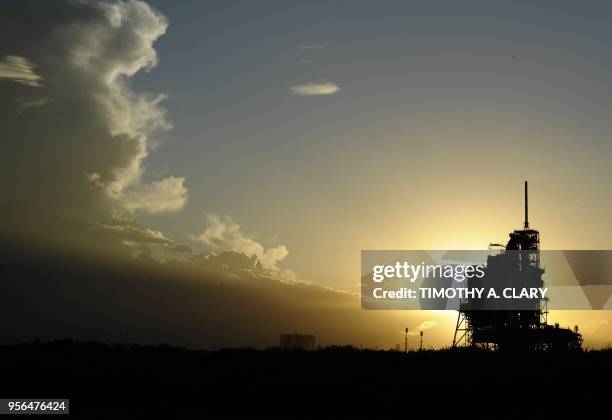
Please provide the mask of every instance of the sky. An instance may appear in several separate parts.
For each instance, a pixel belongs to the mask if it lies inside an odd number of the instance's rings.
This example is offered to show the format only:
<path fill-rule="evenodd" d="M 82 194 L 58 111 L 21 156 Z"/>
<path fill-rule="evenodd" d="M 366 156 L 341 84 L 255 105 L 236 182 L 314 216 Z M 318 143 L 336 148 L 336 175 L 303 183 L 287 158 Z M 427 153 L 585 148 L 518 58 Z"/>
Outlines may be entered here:
<path fill-rule="evenodd" d="M 190 199 L 179 214 L 147 217 L 146 222 L 182 241 L 207 225 L 207 214 L 229 215 L 247 232 L 268 246 L 285 245 L 289 253 L 282 263 L 303 278 L 346 290 L 356 290 L 359 250 L 372 248 L 481 249 L 492 241 L 503 241 L 509 231 L 521 225 L 522 179 L 531 181 L 532 224 L 541 230 L 543 247 L 550 249 L 603 249 L 611 247 L 610 154 L 610 81 L 612 77 L 610 6 L 607 2 L 572 3 L 568 2 L 371 2 L 151 2 L 171 23 L 155 46 L 161 60 L 154 72 L 138 74 L 133 83 L 140 89 L 167 93 L 164 105 L 175 128 L 162 136 L 160 148 L 145 162 L 152 175 L 174 171 L 185 177 Z M 291 92 L 293 86 L 328 82 L 340 89 L 328 95 L 299 96 Z"/>
<path fill-rule="evenodd" d="M 9 0 L 0 23 L 0 109 L 4 112 L 1 181 L 8 216 L 2 220 L 2 236 L 109 257 L 124 252 L 161 262 L 175 259 L 211 265 L 207 253 L 230 251 L 256 256 L 267 276 L 286 282 L 301 281 L 340 292 L 359 292 L 359 258 L 361 249 L 483 249 L 491 242 L 504 242 L 509 231 L 522 226 L 522 181 L 530 180 L 530 224 L 541 231 L 543 249 L 610 249 L 612 245 L 611 153 L 612 5 L 607 2 L 512 2 L 308 1 L 199 1 L 101 2 Z M 577 319 L 599 331 L 599 344 L 610 334 L 609 314 L 558 314 L 570 326 Z M 446 314 L 436 322 L 454 322 Z"/>

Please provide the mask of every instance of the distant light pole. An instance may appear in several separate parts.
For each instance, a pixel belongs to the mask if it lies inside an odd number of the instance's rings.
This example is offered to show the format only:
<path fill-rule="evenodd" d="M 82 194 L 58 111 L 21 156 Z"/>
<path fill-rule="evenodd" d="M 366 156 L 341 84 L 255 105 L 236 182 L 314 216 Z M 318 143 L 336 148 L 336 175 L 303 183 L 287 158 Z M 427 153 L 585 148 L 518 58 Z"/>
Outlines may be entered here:
<path fill-rule="evenodd" d="M 420 351 L 424 350 L 423 349 L 423 332 L 421 329 L 420 334 Z"/>
<path fill-rule="evenodd" d="M 405 328 L 405 353 L 409 352 L 408 351 L 408 328 Z"/>

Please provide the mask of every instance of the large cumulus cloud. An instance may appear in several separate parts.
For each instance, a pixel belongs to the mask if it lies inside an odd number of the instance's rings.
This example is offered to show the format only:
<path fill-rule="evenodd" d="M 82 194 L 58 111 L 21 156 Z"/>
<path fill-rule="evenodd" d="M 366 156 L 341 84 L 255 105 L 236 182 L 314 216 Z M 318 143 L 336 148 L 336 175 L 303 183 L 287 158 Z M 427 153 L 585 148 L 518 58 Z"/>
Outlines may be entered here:
<path fill-rule="evenodd" d="M 266 248 L 259 242 L 245 234 L 238 223 L 228 216 L 222 216 L 214 214 L 209 214 L 207 222 L 207 228 L 202 232 L 196 235 L 192 235 L 191 239 L 202 244 L 206 245 L 214 251 L 220 251 L 225 253 L 220 256 L 231 256 L 235 253 L 250 257 L 254 257 L 260 267 L 276 277 L 285 280 L 295 280 L 295 273 L 287 269 L 281 269 L 277 264 L 287 257 L 289 253 L 287 249 L 284 245 L 279 245 L 275 247 Z M 199 257 L 198 262 L 206 261 Z"/>
<path fill-rule="evenodd" d="M 160 238 L 145 234 L 134 235 L 140 228 L 134 220 L 134 214 L 140 211 L 155 212 L 179 210 L 185 203 L 187 194 L 183 178 L 174 176 L 163 179 L 147 179 L 143 163 L 149 151 L 149 139 L 154 131 L 171 128 L 162 107 L 163 95 L 135 92 L 129 85 L 129 79 L 137 72 L 155 67 L 158 59 L 153 44 L 167 29 L 166 19 L 143 2 L 134 0 L 114 2 L 71 0 L 3 0 L 0 18 L 0 126 L 2 164 L 0 168 L 4 215 L 0 221 L 3 233 L 67 239 L 119 236 L 128 232 L 131 239 L 138 236 L 160 243 Z M 124 228 L 103 229 L 99 226 L 119 226 Z"/>

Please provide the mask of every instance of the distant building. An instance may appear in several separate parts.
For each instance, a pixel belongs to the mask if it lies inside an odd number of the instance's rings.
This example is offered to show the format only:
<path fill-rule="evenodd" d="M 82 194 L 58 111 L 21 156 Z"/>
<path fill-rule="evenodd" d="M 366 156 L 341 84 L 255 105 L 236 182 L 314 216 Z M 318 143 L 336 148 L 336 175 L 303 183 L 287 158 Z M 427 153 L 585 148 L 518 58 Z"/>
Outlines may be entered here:
<path fill-rule="evenodd" d="M 286 334 L 280 335 L 280 347 L 284 349 L 291 349 L 314 350 L 315 348 L 315 335 L 304 335 L 295 333 L 293 334 Z"/>

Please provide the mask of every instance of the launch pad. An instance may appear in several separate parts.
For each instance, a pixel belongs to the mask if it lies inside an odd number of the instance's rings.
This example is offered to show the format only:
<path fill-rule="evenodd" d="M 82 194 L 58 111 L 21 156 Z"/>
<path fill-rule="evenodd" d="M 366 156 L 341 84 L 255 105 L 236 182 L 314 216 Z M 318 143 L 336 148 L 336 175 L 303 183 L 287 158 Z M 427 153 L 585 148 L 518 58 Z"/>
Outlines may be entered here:
<path fill-rule="evenodd" d="M 582 350 L 582 337 L 576 325 L 573 330 L 561 328 L 556 323 L 553 327 L 547 323 L 547 311 L 548 297 L 535 295 L 534 299 L 530 297 L 529 307 L 518 310 L 478 310 L 479 301 L 470 298 L 461 300 L 453 342 L 453 347 L 462 346 L 469 346 L 502 350 L 519 350 L 523 351 L 540 350 L 555 351 Z M 540 240 L 539 231 L 529 228 L 528 213 L 528 185 L 526 180 L 524 185 L 525 203 L 524 229 L 514 231 L 509 234 L 510 238 L 503 250 L 497 254 L 488 256 L 483 281 L 503 278 L 509 272 L 523 288 L 545 290 L 542 277 L 544 270 L 540 265 Z M 467 287 L 479 287 L 479 279 L 469 279 Z"/>

